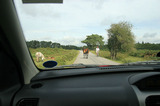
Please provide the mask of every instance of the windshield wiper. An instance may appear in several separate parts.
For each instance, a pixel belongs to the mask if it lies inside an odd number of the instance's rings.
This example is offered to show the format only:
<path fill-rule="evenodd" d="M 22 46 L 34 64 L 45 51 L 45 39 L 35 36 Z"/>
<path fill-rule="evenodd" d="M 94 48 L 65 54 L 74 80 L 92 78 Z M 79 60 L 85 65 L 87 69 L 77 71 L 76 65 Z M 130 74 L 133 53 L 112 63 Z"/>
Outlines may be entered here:
<path fill-rule="evenodd" d="M 152 61 L 146 61 L 136 62 L 121 64 L 124 65 L 160 65 L 160 61 L 154 60 L 150 60 Z"/>

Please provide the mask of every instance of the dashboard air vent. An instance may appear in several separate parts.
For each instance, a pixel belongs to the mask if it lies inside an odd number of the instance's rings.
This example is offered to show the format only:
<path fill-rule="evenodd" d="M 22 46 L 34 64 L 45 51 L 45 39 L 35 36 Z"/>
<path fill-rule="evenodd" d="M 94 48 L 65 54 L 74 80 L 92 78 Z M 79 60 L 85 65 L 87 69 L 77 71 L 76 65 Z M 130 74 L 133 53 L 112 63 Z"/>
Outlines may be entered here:
<path fill-rule="evenodd" d="M 156 96 L 151 96 L 147 97 L 145 103 L 146 101 L 146 106 L 160 106 L 160 95 L 154 95 Z"/>
<path fill-rule="evenodd" d="M 17 104 L 17 106 L 38 106 L 38 98 L 28 98 L 24 99 L 21 99 Z"/>

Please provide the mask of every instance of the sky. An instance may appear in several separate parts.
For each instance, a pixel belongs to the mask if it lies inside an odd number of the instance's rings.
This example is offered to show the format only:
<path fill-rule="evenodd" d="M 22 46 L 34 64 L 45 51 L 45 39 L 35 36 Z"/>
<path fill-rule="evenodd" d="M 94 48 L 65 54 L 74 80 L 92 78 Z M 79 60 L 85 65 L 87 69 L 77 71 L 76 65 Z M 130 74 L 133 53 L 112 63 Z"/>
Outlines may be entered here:
<path fill-rule="evenodd" d="M 80 42 L 85 39 L 87 35 L 96 34 L 100 35 L 104 37 L 104 41 L 107 42 L 108 36 L 107 29 L 109 29 L 111 24 L 115 24 L 122 21 L 126 21 L 133 25 L 132 31 L 135 37 L 136 42 L 141 42 L 160 43 L 160 0 L 63 0 L 63 3 L 59 4 L 54 3 L 46 4 L 24 4 L 19 0 L 14 0 L 18 14 L 25 37 L 27 41 L 35 40 L 44 41 L 48 41 L 57 42 L 64 45 L 70 45 L 83 46 L 84 44 Z"/>

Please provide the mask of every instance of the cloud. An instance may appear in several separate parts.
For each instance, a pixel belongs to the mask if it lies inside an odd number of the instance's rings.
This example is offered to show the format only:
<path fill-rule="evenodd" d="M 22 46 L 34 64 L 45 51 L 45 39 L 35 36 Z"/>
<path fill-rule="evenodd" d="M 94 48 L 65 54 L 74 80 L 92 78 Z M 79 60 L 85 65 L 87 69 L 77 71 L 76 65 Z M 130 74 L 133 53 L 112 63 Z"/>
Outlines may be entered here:
<path fill-rule="evenodd" d="M 65 44 L 71 44 L 82 45 L 79 41 L 87 35 L 94 33 L 104 36 L 107 41 L 107 33 L 105 29 L 110 28 L 110 24 L 117 23 L 120 21 L 127 21 L 134 25 L 133 32 L 136 37 L 136 41 L 140 41 L 145 40 L 143 41 L 157 42 L 156 40 L 160 34 L 160 5 L 160 1 L 158 0 L 101 0 L 64 0 L 64 4 L 22 4 L 20 0 L 15 0 L 16 7 L 18 12 L 22 27 L 24 31 L 26 39 L 37 39 L 44 40 L 50 39 L 59 41 Z"/>
<path fill-rule="evenodd" d="M 123 0 L 90 0 L 86 2 L 85 0 L 79 1 L 81 0 L 79 0 L 75 2 L 71 0 L 67 0 L 62 4 L 35 4 L 37 5 L 31 4 L 19 4 L 18 7 L 22 9 L 20 9 L 22 15 L 26 15 L 40 18 L 47 17 L 53 19 L 60 18 L 60 20 L 63 24 L 64 22 L 68 25 L 80 24 L 84 25 L 90 23 L 96 24 L 95 23 L 99 22 L 100 25 L 103 19 L 104 21 L 105 16 L 105 20 L 113 22 L 126 19 L 125 20 L 133 22 L 137 22 L 146 21 L 154 19 L 159 19 L 160 17 L 159 11 L 158 7 L 160 2 L 155 0 L 151 1 L 141 0 L 142 1 L 136 0 L 131 1 Z"/>
<path fill-rule="evenodd" d="M 156 36 L 158 34 L 156 33 L 145 33 L 143 36 L 143 38 L 151 38 Z"/>
<path fill-rule="evenodd" d="M 138 42 L 142 42 L 142 41 L 146 42 L 155 43 L 160 43 L 160 36 L 159 38 L 160 34 L 160 33 L 157 33 L 153 31 L 152 32 L 148 33 L 150 32 L 146 33 L 145 33 L 141 36 L 142 35 L 136 36 L 136 41 Z"/>
<path fill-rule="evenodd" d="M 160 35 L 160 34 L 154 33 L 146 33 L 142 36 L 141 40 L 143 40 L 145 42 L 158 43 L 160 43 L 160 39 L 158 35 Z"/>
<path fill-rule="evenodd" d="M 58 42 L 63 45 L 70 45 L 83 46 L 84 44 L 80 42 L 86 38 L 80 37 L 66 36 L 64 37 L 63 38 L 54 40 L 54 42 Z"/>

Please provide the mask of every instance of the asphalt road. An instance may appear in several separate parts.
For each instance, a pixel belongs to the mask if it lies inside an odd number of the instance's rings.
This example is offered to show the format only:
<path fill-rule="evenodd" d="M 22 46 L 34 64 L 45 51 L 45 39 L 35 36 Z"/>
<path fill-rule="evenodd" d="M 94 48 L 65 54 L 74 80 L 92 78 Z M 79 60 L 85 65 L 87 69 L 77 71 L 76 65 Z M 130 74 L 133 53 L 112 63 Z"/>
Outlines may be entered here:
<path fill-rule="evenodd" d="M 102 57 L 98 57 L 94 54 L 90 52 L 89 51 L 88 59 L 84 58 L 83 57 L 83 53 L 84 52 L 80 51 L 78 56 L 74 63 L 75 64 L 83 63 L 84 64 L 91 65 L 89 64 L 103 65 L 119 65 L 120 63 L 115 62 Z"/>

